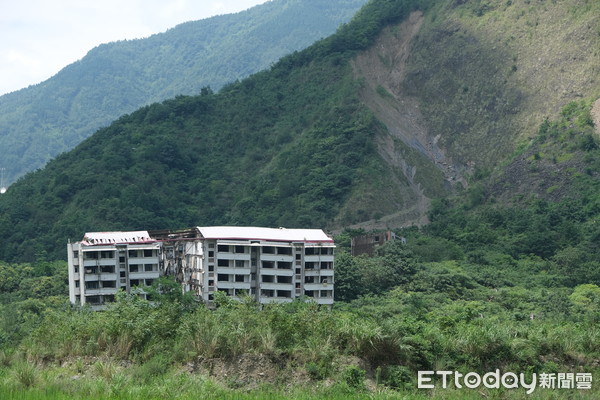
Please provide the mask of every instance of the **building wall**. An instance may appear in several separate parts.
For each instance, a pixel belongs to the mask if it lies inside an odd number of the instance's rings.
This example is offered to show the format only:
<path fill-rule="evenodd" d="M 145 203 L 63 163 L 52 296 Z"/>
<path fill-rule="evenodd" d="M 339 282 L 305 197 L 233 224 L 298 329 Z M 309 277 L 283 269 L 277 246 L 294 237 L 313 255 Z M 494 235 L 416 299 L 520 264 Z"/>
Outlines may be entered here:
<path fill-rule="evenodd" d="M 334 268 L 334 246 L 308 246 L 283 242 L 253 241 L 209 240 L 205 242 L 206 272 L 204 276 L 204 301 L 211 302 L 214 298 L 214 293 L 220 291 L 239 299 L 248 295 L 261 304 L 275 302 L 289 302 L 296 298 L 307 296 L 322 304 L 333 304 Z"/>
<path fill-rule="evenodd" d="M 129 293 L 136 287 L 150 286 L 160 275 L 159 265 L 160 247 L 158 243 L 144 244 L 122 244 L 95 246 L 87 246 L 80 243 L 68 244 L 69 278 L 69 285 L 70 301 L 75 304 L 83 305 L 88 304 L 93 308 L 100 309 L 105 303 L 112 302 L 117 292 L 121 289 Z M 145 297 L 143 290 L 138 293 Z"/>
<path fill-rule="evenodd" d="M 183 291 L 193 293 L 208 304 L 212 303 L 216 292 L 221 291 L 237 299 L 250 296 L 259 303 L 286 302 L 305 296 L 313 299 L 320 304 L 333 305 L 334 289 L 334 244 L 259 240 L 245 240 L 185 238 L 149 243 L 87 245 L 81 242 L 68 245 L 69 277 L 69 294 L 71 303 L 83 305 L 88 304 L 97 309 L 101 309 L 105 303 L 113 301 L 116 293 L 121 289 L 129 293 L 137 286 L 148 286 L 161 275 L 174 276 L 182 285 Z M 138 293 L 145 296 L 143 290 Z"/>
<path fill-rule="evenodd" d="M 363 235 L 352 238 L 351 245 L 351 252 L 352 256 L 357 256 L 361 254 L 366 254 L 370 256 L 373 256 L 377 247 L 378 247 L 391 240 L 395 240 L 396 236 L 393 232 L 389 231 L 365 235 Z M 404 237 L 399 239 L 405 241 Z"/>

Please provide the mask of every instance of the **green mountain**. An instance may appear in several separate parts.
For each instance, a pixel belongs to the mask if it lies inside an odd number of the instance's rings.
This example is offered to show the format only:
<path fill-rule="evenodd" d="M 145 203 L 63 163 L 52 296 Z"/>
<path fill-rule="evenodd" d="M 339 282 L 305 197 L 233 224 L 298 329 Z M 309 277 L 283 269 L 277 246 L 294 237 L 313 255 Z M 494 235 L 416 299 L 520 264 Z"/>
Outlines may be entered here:
<path fill-rule="evenodd" d="M 600 2 L 525 1 L 521 2 L 374 0 L 337 33 L 216 94 L 205 88 L 198 97 L 181 96 L 125 115 L 78 146 L 15 184 L 0 200 L 0 260 L 34 260 L 30 263 L 0 263 L 0 397 L 49 398 L 123 398 L 204 397 L 243 398 L 446 398 L 600 398 L 600 386 L 594 384 L 600 364 L 600 101 L 596 82 Z M 208 223 L 263 224 L 273 226 L 326 226 L 341 231 L 336 237 L 335 305 L 327 310 L 305 301 L 257 307 L 249 300 L 239 302 L 222 295 L 212 311 L 182 293 L 174 280 L 160 279 L 148 290 L 153 302 L 123 293 L 102 314 L 66 305 L 67 279 L 64 258 L 65 242 L 89 230 L 180 227 Z M 441 390 L 443 379 L 432 377 L 433 390 L 420 388 L 420 371 L 438 370 L 523 374 L 536 390 L 466 384 Z M 408 241 L 393 240 L 378 247 L 371 257 L 350 255 L 350 238 L 365 231 L 346 228 L 354 224 L 358 228 L 391 227 Z"/>
<path fill-rule="evenodd" d="M 0 166 L 5 168 L 4 183 L 8 185 L 26 173 L 42 167 L 49 160 L 62 152 L 70 150 L 101 127 L 109 125 L 111 121 L 142 106 L 183 94 L 188 95 L 199 94 L 201 88 L 210 86 L 213 90 L 266 68 L 286 54 L 306 47 L 316 41 L 333 33 L 340 24 L 348 21 L 367 0 L 273 0 L 236 14 L 224 15 L 182 24 L 166 32 L 143 39 L 104 44 L 90 51 L 83 59 L 66 67 L 53 77 L 42 83 L 0 97 Z"/>
<path fill-rule="evenodd" d="M 533 6 L 527 2 L 373 0 L 366 5 L 349 24 L 305 50 L 284 57 L 269 69 L 224 87 L 217 95 L 206 89 L 199 96 L 183 96 L 141 108 L 103 128 L 72 151 L 59 156 L 40 171 L 27 175 L 0 198 L 0 259 L 63 258 L 66 239 L 80 239 L 82 232 L 121 229 L 145 229 L 217 224 L 247 224 L 296 227 L 319 226 L 337 230 L 346 227 L 397 227 L 434 221 L 445 206 L 435 201 L 428 215 L 432 199 L 456 193 L 470 200 L 472 206 L 488 201 L 505 202 L 520 191 L 504 173 L 540 134 L 539 127 L 558 118 L 565 105 L 583 97 L 566 126 L 580 122 L 582 131 L 547 136 L 559 164 L 567 156 L 583 160 L 568 168 L 597 181 L 594 147 L 598 140 L 589 121 L 591 103 L 600 93 L 597 58 L 600 41 L 598 19 L 600 4 L 590 1 L 549 1 Z M 543 192 L 555 192 L 554 175 L 548 172 Z M 572 138 L 575 148 L 560 147 Z M 492 180 L 498 185 L 490 188 L 484 179 Z M 592 211 L 584 219 L 595 218 Z"/>

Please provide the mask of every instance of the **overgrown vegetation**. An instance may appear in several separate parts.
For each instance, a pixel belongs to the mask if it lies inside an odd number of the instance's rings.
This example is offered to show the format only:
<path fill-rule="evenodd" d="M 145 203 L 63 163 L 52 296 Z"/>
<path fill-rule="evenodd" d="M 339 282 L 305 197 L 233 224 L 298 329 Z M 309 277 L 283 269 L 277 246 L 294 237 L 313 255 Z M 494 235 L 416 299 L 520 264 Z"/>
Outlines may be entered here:
<path fill-rule="evenodd" d="M 374 257 L 349 255 L 350 238 L 361 230 L 349 230 L 336 237 L 335 306 L 330 310 L 305 301 L 259 307 L 251 301 L 235 302 L 224 296 L 216 298 L 217 309 L 210 311 L 190 297 L 182 296 L 173 282 L 162 279 L 150 302 L 122 293 L 107 311 L 96 313 L 66 304 L 65 263 L 40 261 L 55 256 L 45 249 L 63 248 L 64 237 L 91 230 L 164 227 L 222 223 L 302 226 L 327 222 L 351 194 L 368 187 L 373 171 L 380 171 L 372 137 L 382 126 L 356 100 L 356 82 L 349 78 L 347 57 L 369 43 L 389 15 L 366 12 L 354 21 L 361 29 L 342 28 L 340 36 L 321 41 L 308 51 L 290 55 L 267 71 L 226 87 L 219 95 L 206 89 L 201 96 L 176 98 L 125 116 L 49 166 L 16 184 L 0 203 L 0 253 L 7 259 L 37 258 L 30 264 L 0 264 L 0 397 L 5 398 L 324 398 L 598 398 L 600 389 L 596 381 L 600 360 L 600 145 L 587 99 L 567 104 L 557 116 L 542 123 L 537 134 L 495 169 L 478 166 L 467 190 L 433 202 L 427 226 L 395 231 L 408 239 L 379 246 Z M 522 390 L 426 390 L 416 388 L 417 372 L 423 370 L 487 373 L 496 369 L 518 373 L 593 373 L 592 390 L 538 388 L 531 397 Z M 446 5 L 486 19 L 500 7 L 485 1 L 455 2 Z M 367 5 L 406 15 L 417 2 L 383 1 Z"/>
<path fill-rule="evenodd" d="M 402 18 L 421 2 L 415 0 L 368 5 L 364 14 L 356 18 L 350 26 L 342 28 L 337 36 L 319 42 L 305 51 L 285 57 L 270 69 L 225 87 L 217 95 L 207 89 L 195 97 L 182 96 L 143 108 L 102 129 L 71 152 L 59 156 L 44 169 L 31 174 L 15 184 L 0 199 L 0 257 L 6 260 L 33 260 L 31 248 L 46 251 L 54 258 L 64 258 L 62 247 L 69 237 L 76 241 L 84 231 L 142 229 L 227 224 L 246 224 L 270 226 L 326 226 L 354 193 L 378 190 L 370 176 L 390 176 L 376 152 L 373 135 L 383 127 L 357 98 L 358 83 L 354 80 L 348 61 L 356 49 L 348 43 L 373 41 L 377 32 L 392 18 Z M 368 219 L 382 211 L 365 199 L 346 213 L 342 224 Z"/>
<path fill-rule="evenodd" d="M 148 104 L 181 95 L 198 95 L 205 86 L 217 91 L 225 85 L 269 67 L 285 54 L 305 48 L 320 39 L 333 34 L 338 26 L 349 21 L 366 0 L 313 0 L 309 2 L 294 0 L 278 0 L 267 2 L 244 12 L 181 24 L 163 33 L 139 40 L 126 40 L 102 45 L 91 50 L 83 59 L 66 67 L 46 82 L 3 96 L 0 101 L 0 162 L 5 169 L 4 183 L 9 184 L 27 173 L 43 167 L 46 162 L 63 152 L 68 151 L 100 128 L 109 124 L 120 116 Z"/>
<path fill-rule="evenodd" d="M 259 307 L 251 300 L 236 302 L 223 295 L 216 299 L 217 309 L 209 310 L 190 297 L 181 295 L 174 281 L 160 280 L 150 302 L 122 293 L 108 311 L 97 312 L 65 306 L 58 301 L 44 301 L 34 314 L 27 308 L 27 296 L 53 300 L 54 290 L 27 290 L 31 278 L 52 274 L 59 264 L 3 265 L 4 297 L 4 320 L 0 334 L 0 393 L 9 396 L 19 391 L 34 396 L 47 392 L 68 398 L 84 395 L 101 398 L 159 398 L 163 390 L 189 397 L 192 391 L 214 390 L 222 398 L 229 396 L 306 398 L 362 396 L 393 398 L 402 396 L 456 398 L 499 395 L 498 390 L 483 388 L 475 394 L 456 390 L 427 392 L 416 387 L 417 370 L 444 370 L 485 373 L 496 369 L 527 374 L 597 372 L 600 355 L 600 238 L 596 223 L 600 215 L 599 180 L 595 170 L 576 179 L 568 195 L 554 201 L 524 198 L 508 207 L 494 202 L 487 191 L 496 184 L 494 179 L 455 198 L 438 201 L 431 210 L 431 223 L 422 229 L 410 228 L 399 231 L 409 242 L 393 241 L 378 248 L 374 257 L 349 256 L 349 238 L 361 231 L 349 231 L 337 237 L 336 274 L 336 303 L 331 310 L 306 301 Z M 537 139 L 515 159 L 536 151 L 539 144 L 561 147 L 563 135 L 583 138 L 589 134 L 589 103 L 568 104 L 558 120 L 543 123 Z M 600 158 L 599 146 L 580 146 L 587 139 L 568 141 L 574 156 L 594 165 Z M 565 391 L 537 389 L 532 398 L 562 397 Z M 592 399 L 599 393 L 595 383 L 591 391 L 571 389 L 568 394 Z M 514 399 L 529 396 L 518 389 L 502 394 Z M 314 388 L 300 394 L 299 388 Z M 60 279 L 49 287 L 60 287 Z M 251 390 L 243 396 L 239 389 Z"/>

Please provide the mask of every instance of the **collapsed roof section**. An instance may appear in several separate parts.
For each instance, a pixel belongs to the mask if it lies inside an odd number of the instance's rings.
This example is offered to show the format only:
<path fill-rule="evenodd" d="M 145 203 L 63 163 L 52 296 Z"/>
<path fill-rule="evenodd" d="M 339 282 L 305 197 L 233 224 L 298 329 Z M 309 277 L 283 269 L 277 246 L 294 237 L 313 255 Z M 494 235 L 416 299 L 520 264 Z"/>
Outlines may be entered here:
<path fill-rule="evenodd" d="M 84 237 L 81 243 L 85 245 L 98 245 L 115 244 L 138 243 L 145 243 L 157 241 L 149 236 L 148 231 L 129 231 L 125 232 L 119 231 L 115 232 L 91 232 L 85 233 Z"/>
<path fill-rule="evenodd" d="M 189 239 L 214 239 L 285 242 L 334 244 L 334 240 L 321 229 L 298 229 L 230 226 L 214 226 L 210 227 L 197 227 L 173 230 L 165 230 L 117 232 L 89 232 L 85 234 L 81 243 L 88 246 L 114 244 L 147 243 L 162 241 Z"/>

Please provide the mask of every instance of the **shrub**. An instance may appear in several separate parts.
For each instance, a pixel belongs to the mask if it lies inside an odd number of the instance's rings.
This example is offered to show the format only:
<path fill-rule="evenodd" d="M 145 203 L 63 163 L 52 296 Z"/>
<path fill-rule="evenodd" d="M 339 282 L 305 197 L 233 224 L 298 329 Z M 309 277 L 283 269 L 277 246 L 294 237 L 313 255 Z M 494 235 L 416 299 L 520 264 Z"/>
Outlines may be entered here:
<path fill-rule="evenodd" d="M 381 383 L 391 388 L 396 389 L 413 389 L 412 378 L 414 374 L 410 369 L 405 366 L 397 365 L 390 365 L 381 369 Z"/>
<path fill-rule="evenodd" d="M 37 369 L 35 365 L 29 362 L 21 361 L 16 364 L 13 368 L 12 372 L 13 378 L 17 384 L 26 388 L 33 387 L 39 379 L 39 374 Z"/>
<path fill-rule="evenodd" d="M 356 389 L 364 389 L 365 371 L 359 367 L 351 365 L 347 367 L 343 372 L 343 378 L 345 383 L 350 387 Z"/>

